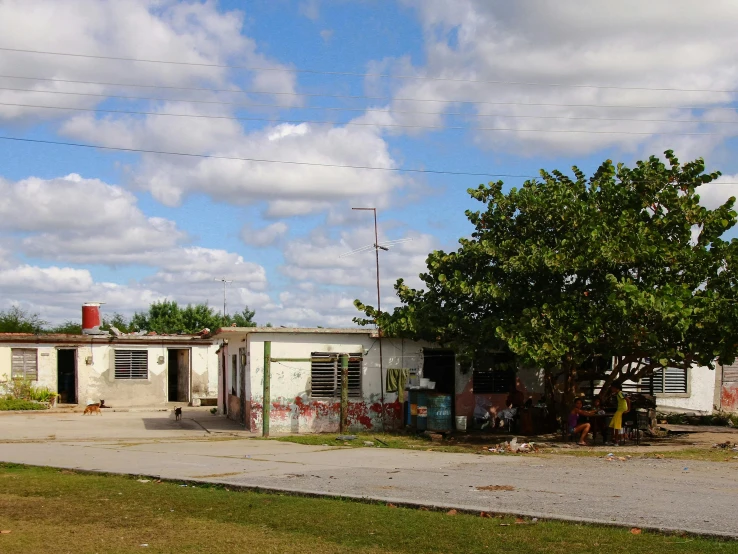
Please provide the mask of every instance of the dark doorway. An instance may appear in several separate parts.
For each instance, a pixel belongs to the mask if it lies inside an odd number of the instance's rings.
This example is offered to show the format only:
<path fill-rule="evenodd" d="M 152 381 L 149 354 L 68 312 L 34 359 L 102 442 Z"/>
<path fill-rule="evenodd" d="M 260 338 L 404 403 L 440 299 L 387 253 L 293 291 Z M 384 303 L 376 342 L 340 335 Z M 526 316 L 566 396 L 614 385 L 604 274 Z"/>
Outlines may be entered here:
<path fill-rule="evenodd" d="M 455 395 L 455 356 L 453 351 L 437 349 L 423 349 L 423 377 L 435 382 L 435 391 L 439 393 Z"/>
<path fill-rule="evenodd" d="M 77 404 L 77 398 L 76 354 L 76 349 L 59 349 L 57 352 L 57 391 L 60 396 L 59 401 L 65 404 Z"/>
<path fill-rule="evenodd" d="M 189 402 L 190 357 L 190 353 L 189 349 L 168 349 L 167 364 L 168 388 L 168 402 Z"/>

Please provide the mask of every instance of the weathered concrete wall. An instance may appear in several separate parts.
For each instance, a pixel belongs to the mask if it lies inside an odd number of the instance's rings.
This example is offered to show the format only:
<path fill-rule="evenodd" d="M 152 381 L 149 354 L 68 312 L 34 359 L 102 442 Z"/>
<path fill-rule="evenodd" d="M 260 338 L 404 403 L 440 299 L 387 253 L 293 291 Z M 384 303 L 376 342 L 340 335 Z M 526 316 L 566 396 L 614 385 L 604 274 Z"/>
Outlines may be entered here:
<path fill-rule="evenodd" d="M 26 348 L 37 349 L 37 357 L 38 379 L 34 384 L 39 387 L 47 387 L 53 391 L 57 391 L 57 352 L 55 347 L 51 345 L 38 345 L 34 344 L 28 345 L 12 345 L 6 344 L 0 346 L 0 382 L 4 382 L 11 378 L 12 361 L 11 348 Z"/>
<path fill-rule="evenodd" d="M 106 404 L 115 407 L 127 407 L 163 405 L 167 403 L 167 347 L 160 344 L 92 344 L 86 343 L 58 345 L 60 349 L 77 349 L 77 385 L 78 403 L 82 405 L 105 400 Z M 57 345 L 31 344 L 0 344 L 0 380 L 11 373 L 11 348 L 36 348 L 38 352 L 38 386 L 48 386 L 52 391 L 57 391 Z M 192 345 L 192 364 L 193 396 L 203 398 L 217 395 L 217 362 L 215 345 Z M 114 349 L 131 350 L 146 350 L 148 354 L 148 379 L 114 379 Z M 89 366 L 86 361 L 89 356 L 93 360 Z M 164 356 L 164 363 L 159 363 L 160 356 Z M 198 391 L 195 395 L 195 385 Z"/>
<path fill-rule="evenodd" d="M 191 347 L 191 398 L 216 398 L 218 394 L 218 373 L 217 362 L 218 364 L 217 352 L 218 346 L 214 344 Z"/>
<path fill-rule="evenodd" d="M 463 373 L 457 369 L 456 376 L 456 396 L 455 415 L 468 417 L 467 424 L 470 429 L 475 406 L 479 403 L 484 406 L 496 406 L 503 409 L 508 393 L 496 394 L 480 394 L 475 392 L 473 386 L 473 370 Z M 517 387 L 527 398 L 532 396 L 535 402 L 543 395 L 544 391 L 542 372 L 536 369 L 524 368 L 519 370 L 517 377 Z"/>
<path fill-rule="evenodd" d="M 272 341 L 272 358 L 310 358 L 312 352 L 362 353 L 362 399 L 350 398 L 348 412 L 349 427 L 353 430 L 382 428 L 381 380 L 378 342 L 367 334 L 291 334 L 287 336 L 283 334 L 253 333 L 247 336 L 248 351 L 247 376 L 247 408 L 250 429 L 257 431 L 262 428 L 264 341 Z M 270 431 L 275 433 L 330 432 L 338 431 L 340 422 L 340 399 L 312 399 L 310 393 L 311 362 L 271 362 L 271 388 Z M 431 345 L 398 340 L 384 339 L 382 343 L 384 370 L 391 367 L 401 367 L 420 370 L 422 365 L 422 347 Z M 384 424 L 388 427 L 400 426 L 402 414 L 396 393 L 385 393 L 385 411 Z M 231 340 L 227 347 L 229 355 L 245 343 L 240 340 Z M 227 376 L 229 389 L 231 376 Z"/>
<path fill-rule="evenodd" d="M 712 413 L 714 404 L 715 382 L 715 372 L 706 367 L 691 368 L 688 372 L 688 391 L 687 395 L 672 395 L 660 394 L 656 395 L 657 409 L 663 409 L 669 411 L 687 411 L 708 414 Z"/>

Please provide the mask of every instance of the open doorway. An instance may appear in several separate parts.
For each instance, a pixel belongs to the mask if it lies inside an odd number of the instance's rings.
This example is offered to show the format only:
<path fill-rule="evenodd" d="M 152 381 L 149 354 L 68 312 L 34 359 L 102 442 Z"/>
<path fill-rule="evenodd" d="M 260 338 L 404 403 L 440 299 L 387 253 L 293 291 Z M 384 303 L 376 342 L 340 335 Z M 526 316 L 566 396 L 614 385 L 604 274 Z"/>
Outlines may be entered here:
<path fill-rule="evenodd" d="M 168 358 L 167 362 L 168 374 L 168 402 L 188 402 L 190 389 L 190 349 L 168 349 Z"/>
<path fill-rule="evenodd" d="M 59 401 L 64 404 L 77 404 L 77 392 L 76 349 L 59 349 L 57 352 L 57 391 L 60 396 Z"/>
<path fill-rule="evenodd" d="M 436 383 L 435 388 L 435 392 L 453 395 L 455 394 L 455 355 L 453 351 L 447 350 L 423 348 L 423 377 L 427 378 Z"/>

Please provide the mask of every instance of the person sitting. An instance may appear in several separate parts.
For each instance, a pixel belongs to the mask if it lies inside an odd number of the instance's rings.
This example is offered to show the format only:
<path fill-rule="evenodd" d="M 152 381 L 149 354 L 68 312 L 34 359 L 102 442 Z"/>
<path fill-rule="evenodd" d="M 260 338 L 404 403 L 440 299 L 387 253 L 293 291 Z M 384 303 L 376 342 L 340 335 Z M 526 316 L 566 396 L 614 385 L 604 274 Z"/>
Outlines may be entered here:
<path fill-rule="evenodd" d="M 590 423 L 580 423 L 579 420 L 580 416 L 590 416 L 595 415 L 596 412 L 590 411 L 585 411 L 583 408 L 583 403 L 581 399 L 576 399 L 573 407 L 569 415 L 568 422 L 569 434 L 575 436 L 580 433 L 578 444 L 585 447 L 587 444 L 585 440 L 589 432 L 591 427 Z"/>
<path fill-rule="evenodd" d="M 493 428 L 495 427 L 497 415 L 497 410 L 492 406 L 487 405 L 480 399 L 478 399 L 474 411 L 474 420 L 477 426 L 478 426 L 482 429 L 486 429 L 491 424 Z"/>

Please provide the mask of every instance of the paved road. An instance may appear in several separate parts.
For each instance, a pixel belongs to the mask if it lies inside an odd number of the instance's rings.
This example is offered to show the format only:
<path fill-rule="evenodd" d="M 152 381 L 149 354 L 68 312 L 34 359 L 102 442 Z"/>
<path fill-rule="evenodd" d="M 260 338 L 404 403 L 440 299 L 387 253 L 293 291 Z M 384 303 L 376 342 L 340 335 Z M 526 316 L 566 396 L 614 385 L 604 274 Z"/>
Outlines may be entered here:
<path fill-rule="evenodd" d="M 347 449 L 255 440 L 223 419 L 203 413 L 191 415 L 182 422 L 175 422 L 168 414 L 119 414 L 96 418 L 71 415 L 0 416 L 0 461 L 223 483 L 239 486 L 377 499 L 397 503 L 417 504 L 565 519 L 738 536 L 738 521 L 735 517 L 738 494 L 738 463 L 685 462 L 676 460 L 633 460 L 622 462 L 560 456 L 486 456 L 369 448 Z M 491 485 L 510 485 L 513 491 L 487 491 L 476 488 Z"/>

